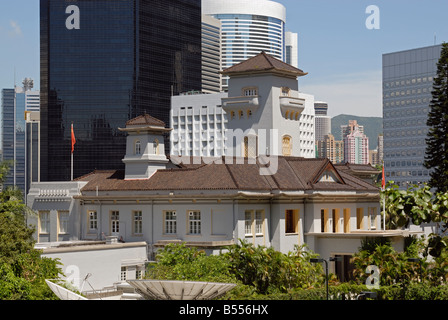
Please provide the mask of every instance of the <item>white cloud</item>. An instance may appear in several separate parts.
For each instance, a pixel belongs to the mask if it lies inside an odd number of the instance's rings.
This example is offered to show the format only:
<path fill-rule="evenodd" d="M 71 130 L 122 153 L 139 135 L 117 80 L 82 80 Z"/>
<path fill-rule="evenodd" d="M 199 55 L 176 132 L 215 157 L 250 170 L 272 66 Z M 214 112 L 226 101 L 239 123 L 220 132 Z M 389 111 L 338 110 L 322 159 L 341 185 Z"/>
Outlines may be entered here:
<path fill-rule="evenodd" d="M 305 79 L 301 81 L 300 90 L 302 92 L 314 95 L 316 100 L 324 101 L 328 103 L 328 112 L 330 116 L 335 116 L 341 114 L 347 114 L 361 116 L 369 116 L 382 117 L 382 71 L 370 71 L 366 72 L 334 76 L 330 76 L 318 83 L 313 83 L 307 84 Z"/>
<path fill-rule="evenodd" d="M 10 27 L 11 27 L 8 33 L 9 33 L 9 36 L 14 37 L 21 36 L 23 35 L 22 32 L 20 25 L 15 21 L 14 20 L 10 20 Z"/>

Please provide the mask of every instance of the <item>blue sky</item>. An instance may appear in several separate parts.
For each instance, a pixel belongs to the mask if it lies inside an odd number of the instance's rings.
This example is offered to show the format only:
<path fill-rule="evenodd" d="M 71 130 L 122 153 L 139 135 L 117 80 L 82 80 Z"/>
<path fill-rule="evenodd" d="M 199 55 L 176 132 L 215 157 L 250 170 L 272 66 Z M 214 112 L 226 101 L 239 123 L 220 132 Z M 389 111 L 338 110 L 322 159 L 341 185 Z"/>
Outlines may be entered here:
<path fill-rule="evenodd" d="M 328 101 L 330 115 L 334 116 L 342 113 L 363 116 L 382 116 L 382 97 L 381 82 L 382 54 L 397 51 L 433 45 L 435 34 L 437 44 L 448 41 L 448 0 L 276 0 L 285 6 L 287 11 L 287 30 L 299 33 L 299 67 L 310 74 L 299 79 L 300 91 L 314 95 L 316 100 Z M 0 0 L 0 88 L 11 88 L 14 84 L 14 72 L 19 85 L 24 77 L 34 78 L 36 90 L 39 84 L 39 0 Z M 379 9 L 380 30 L 367 30 L 365 23 L 370 14 L 365 13 L 368 5 L 376 5 Z"/>

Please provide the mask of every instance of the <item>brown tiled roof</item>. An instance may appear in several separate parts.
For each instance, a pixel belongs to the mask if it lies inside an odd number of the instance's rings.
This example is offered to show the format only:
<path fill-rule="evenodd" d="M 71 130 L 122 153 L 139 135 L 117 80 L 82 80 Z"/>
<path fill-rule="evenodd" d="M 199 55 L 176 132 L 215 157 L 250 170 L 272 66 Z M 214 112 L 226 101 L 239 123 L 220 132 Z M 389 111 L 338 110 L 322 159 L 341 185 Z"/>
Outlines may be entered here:
<path fill-rule="evenodd" d="M 127 127 L 128 126 L 139 125 L 145 125 L 156 126 L 165 127 L 165 123 L 162 121 L 147 114 L 145 114 L 137 117 L 126 122 Z"/>
<path fill-rule="evenodd" d="M 270 192 L 276 190 L 290 191 L 305 190 L 378 191 L 376 187 L 345 171 L 337 171 L 343 181 L 339 183 L 320 182 L 314 183 L 317 177 L 330 162 L 326 159 L 308 159 L 292 157 L 278 157 L 278 168 L 275 174 L 270 176 L 260 175 L 260 163 L 250 164 L 238 164 L 235 158 L 232 163 L 226 162 L 224 157 L 221 164 L 211 163 L 206 163 L 191 165 L 179 165 L 172 169 L 158 170 L 150 179 L 138 180 L 124 180 L 124 171 L 96 171 L 75 180 L 88 182 L 82 191 L 95 191 L 97 187 L 102 191 L 138 191 L 177 190 L 233 190 Z"/>
<path fill-rule="evenodd" d="M 303 76 L 307 74 L 301 70 L 290 65 L 265 53 L 266 52 L 262 52 L 257 55 L 222 71 L 222 74 L 228 75 L 239 74 L 251 73 L 270 72 L 274 71 L 293 75 L 298 76 Z"/>

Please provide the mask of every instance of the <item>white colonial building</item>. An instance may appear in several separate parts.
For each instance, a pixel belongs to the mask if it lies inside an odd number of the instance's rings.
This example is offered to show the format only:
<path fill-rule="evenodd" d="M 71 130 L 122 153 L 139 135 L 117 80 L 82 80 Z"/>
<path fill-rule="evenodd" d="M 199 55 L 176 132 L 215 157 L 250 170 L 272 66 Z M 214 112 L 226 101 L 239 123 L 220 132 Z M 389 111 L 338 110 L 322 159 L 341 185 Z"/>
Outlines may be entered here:
<path fill-rule="evenodd" d="M 274 67 L 259 73 L 250 70 L 252 79 L 244 77 L 242 70 L 248 70 L 247 65 L 237 65 L 237 74 L 230 74 L 230 80 L 240 84 L 229 88 L 245 88 L 238 94 L 229 92 L 230 98 L 224 99 L 223 108 L 235 118 L 229 120 L 230 129 L 242 127 L 241 132 L 260 132 L 257 124 L 262 124 L 261 129 L 278 129 L 278 133 L 269 145 L 278 145 L 265 153 L 259 146 L 260 136 L 243 135 L 242 143 L 243 155 L 216 157 L 164 156 L 163 137 L 171 131 L 163 122 L 148 115 L 143 115 L 129 121 L 121 130 L 128 133 L 124 170 L 96 171 L 70 182 L 33 183 L 28 196 L 28 204 L 37 214 L 27 221 L 37 226 L 35 236 L 39 247 L 44 248 L 44 254 L 59 258 L 72 266 L 77 266 L 80 278 L 90 273 L 92 281 L 97 277 L 96 285 L 101 289 L 108 282 L 112 286 L 124 279 L 141 276 L 145 261 L 154 259 L 157 250 L 169 243 L 182 243 L 202 249 L 211 254 L 217 254 L 228 245 L 237 243 L 240 239 L 255 244 L 274 248 L 285 253 L 305 244 L 324 258 L 340 256 L 340 262 L 331 264 L 331 270 L 344 280 L 349 259 L 359 249 L 362 239 L 369 237 L 389 237 L 396 248 L 401 250 L 407 231 L 382 231 L 379 189 L 365 180 L 366 169 L 335 166 L 327 159 L 302 158 L 300 147 L 301 132 L 296 122 L 306 108 L 304 101 L 298 94 L 296 83 L 297 70 L 271 60 L 263 54 L 248 61 L 254 67 L 264 61 L 275 63 Z M 257 142 L 253 151 L 249 138 Z M 244 116 L 238 118 L 240 109 Z M 282 124 L 275 128 L 272 123 Z"/>

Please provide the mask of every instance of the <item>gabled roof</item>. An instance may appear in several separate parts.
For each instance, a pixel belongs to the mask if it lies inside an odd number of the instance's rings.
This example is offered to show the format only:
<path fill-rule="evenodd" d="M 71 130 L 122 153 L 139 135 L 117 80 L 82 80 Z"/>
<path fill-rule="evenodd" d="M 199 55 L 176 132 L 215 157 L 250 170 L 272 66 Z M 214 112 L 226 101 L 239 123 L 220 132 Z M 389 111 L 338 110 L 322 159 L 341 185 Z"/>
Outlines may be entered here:
<path fill-rule="evenodd" d="M 148 179 L 138 180 L 124 180 L 124 171 L 96 171 L 75 180 L 88 182 L 81 192 L 96 191 L 97 186 L 100 191 L 151 191 L 174 190 L 224 190 L 265 192 L 284 191 L 326 190 L 335 191 L 377 192 L 378 188 L 349 173 L 337 170 L 327 159 L 309 159 L 293 157 L 285 157 L 279 156 L 277 164 L 277 171 L 272 175 L 260 175 L 260 169 L 264 166 L 258 162 L 251 163 L 244 159 L 245 163 L 239 163 L 235 157 L 232 162 L 223 157 L 221 163 L 204 163 L 189 165 L 177 165 L 170 169 L 159 170 Z M 321 173 L 330 168 L 340 178 L 340 182 L 319 182 L 317 179 Z"/>
<path fill-rule="evenodd" d="M 301 70 L 290 65 L 265 53 L 266 52 L 262 52 L 255 56 L 233 66 L 226 69 L 221 72 L 222 74 L 231 76 L 234 75 L 259 74 L 262 73 L 274 73 L 297 77 L 298 76 L 303 76 L 307 74 Z"/>

